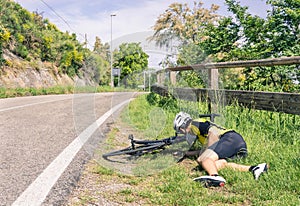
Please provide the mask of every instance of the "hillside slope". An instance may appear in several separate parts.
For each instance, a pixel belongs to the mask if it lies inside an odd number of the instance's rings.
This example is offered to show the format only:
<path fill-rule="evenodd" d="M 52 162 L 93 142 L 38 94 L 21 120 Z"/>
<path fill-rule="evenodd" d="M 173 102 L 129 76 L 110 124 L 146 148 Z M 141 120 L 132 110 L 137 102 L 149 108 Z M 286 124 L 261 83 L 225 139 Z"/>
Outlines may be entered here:
<path fill-rule="evenodd" d="M 0 87 L 16 88 L 17 87 L 46 87 L 58 85 L 69 85 L 74 83 L 74 81 L 80 79 L 81 85 L 88 85 L 107 84 L 109 81 L 109 65 L 106 56 L 96 54 L 88 49 L 76 39 L 76 35 L 68 32 L 61 32 L 54 24 L 50 23 L 48 19 L 44 19 L 42 15 L 36 12 L 31 13 L 13 1 L 7 0 L 1 0 L 0 6 Z"/>
<path fill-rule="evenodd" d="M 87 72 L 83 73 L 83 76 L 79 77 L 77 75 L 72 78 L 67 75 L 68 74 L 59 73 L 57 67 L 51 63 L 47 62 L 40 62 L 36 64 L 25 61 L 17 56 L 6 50 L 3 55 L 4 59 L 9 62 L 14 62 L 9 66 L 4 65 L 1 67 L 0 82 L 0 87 L 13 88 L 34 88 L 51 87 L 59 85 L 66 86 L 71 86 L 79 82 L 81 86 L 95 85 L 96 83 L 92 76 Z"/>

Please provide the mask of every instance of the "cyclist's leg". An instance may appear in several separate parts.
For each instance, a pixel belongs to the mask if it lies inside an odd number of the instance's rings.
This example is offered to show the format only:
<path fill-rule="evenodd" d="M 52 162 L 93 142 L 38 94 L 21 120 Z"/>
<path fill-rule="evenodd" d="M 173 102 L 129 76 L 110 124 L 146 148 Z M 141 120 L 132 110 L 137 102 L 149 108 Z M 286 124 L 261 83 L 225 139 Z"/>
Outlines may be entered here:
<path fill-rule="evenodd" d="M 230 168 L 234 170 L 240 171 L 244 172 L 242 171 L 249 171 L 250 167 L 250 166 L 239 164 L 231 162 L 228 162 L 224 159 L 220 159 L 220 160 L 215 161 L 217 169 L 219 170 L 225 168 Z"/>
<path fill-rule="evenodd" d="M 224 159 L 220 159 L 216 161 L 215 162 L 216 166 L 218 170 L 222 169 L 228 166 L 228 162 Z"/>
<path fill-rule="evenodd" d="M 250 166 L 239 164 L 231 162 L 228 162 L 227 165 L 227 167 L 231 168 L 231 169 L 244 172 L 249 171 L 250 167 Z"/>
<path fill-rule="evenodd" d="M 218 169 L 215 162 L 219 159 L 218 155 L 212 150 L 210 149 L 206 149 L 197 159 L 197 161 L 209 175 L 213 175 L 218 174 Z"/>
<path fill-rule="evenodd" d="M 244 172 L 242 171 L 249 171 L 250 167 L 250 166 L 239 164 L 232 162 L 228 162 L 224 159 L 220 159 L 221 160 L 217 160 L 215 163 L 218 170 L 225 168 L 230 168 L 234 170 L 240 171 Z"/>

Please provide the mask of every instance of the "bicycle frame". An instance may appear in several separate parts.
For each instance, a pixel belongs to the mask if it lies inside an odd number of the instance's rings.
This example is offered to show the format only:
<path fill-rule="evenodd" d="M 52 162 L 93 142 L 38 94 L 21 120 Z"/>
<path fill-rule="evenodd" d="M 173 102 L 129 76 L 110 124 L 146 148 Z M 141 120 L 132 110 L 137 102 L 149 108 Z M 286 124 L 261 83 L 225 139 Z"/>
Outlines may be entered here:
<path fill-rule="evenodd" d="M 185 140 L 185 136 L 178 136 L 177 132 L 175 135 L 176 136 L 172 136 L 164 139 L 158 140 L 138 140 L 134 139 L 133 135 L 131 133 L 128 138 L 129 139 L 131 144 L 131 148 L 134 149 L 136 148 L 136 144 L 141 145 L 145 145 L 145 146 L 158 144 L 160 143 L 164 143 L 165 146 L 180 142 L 184 141 Z"/>
<path fill-rule="evenodd" d="M 167 146 L 176 143 L 180 142 L 185 141 L 185 136 L 178 136 L 176 133 L 175 136 L 174 136 L 159 140 L 135 140 L 132 134 L 129 137 L 131 145 L 131 146 L 128 147 L 123 149 L 118 150 L 103 154 L 102 157 L 106 159 L 111 156 L 127 155 L 136 156 L 140 156 L 146 153 L 152 152 L 158 150 L 164 150 L 166 145 Z"/>

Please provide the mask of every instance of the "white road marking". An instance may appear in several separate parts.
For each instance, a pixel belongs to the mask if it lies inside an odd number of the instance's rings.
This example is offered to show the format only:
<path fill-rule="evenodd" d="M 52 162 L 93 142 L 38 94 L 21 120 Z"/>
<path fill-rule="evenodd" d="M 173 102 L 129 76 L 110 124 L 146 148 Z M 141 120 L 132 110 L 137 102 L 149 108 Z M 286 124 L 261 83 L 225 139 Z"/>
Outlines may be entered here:
<path fill-rule="evenodd" d="M 17 109 L 27 107 L 41 104 L 50 103 L 58 101 L 62 101 L 67 99 L 71 99 L 70 98 L 66 98 L 66 99 L 53 100 L 41 102 L 27 104 L 18 106 L 11 107 L 2 109 L 0 109 L 0 113 L 1 112 Z"/>
<path fill-rule="evenodd" d="M 92 135 L 96 130 L 99 126 L 103 124 L 107 118 L 109 118 L 112 114 L 123 106 L 131 101 L 131 99 L 123 102 L 115 106 L 98 119 L 92 124 L 83 131 L 73 142 L 68 145 L 44 171 L 36 178 L 26 190 L 22 193 L 12 205 L 13 206 L 38 206 L 42 204 L 51 189 L 73 159 L 82 147 Z"/>

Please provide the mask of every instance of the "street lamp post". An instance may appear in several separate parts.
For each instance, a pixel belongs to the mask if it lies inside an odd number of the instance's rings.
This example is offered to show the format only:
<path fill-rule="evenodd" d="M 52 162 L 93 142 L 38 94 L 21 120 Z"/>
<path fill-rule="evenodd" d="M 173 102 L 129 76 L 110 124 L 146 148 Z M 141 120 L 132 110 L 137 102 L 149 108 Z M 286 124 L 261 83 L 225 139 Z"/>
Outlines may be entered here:
<path fill-rule="evenodd" d="M 113 70 L 113 55 L 112 40 L 112 20 L 115 15 L 116 17 L 116 14 L 112 14 L 110 15 L 111 17 L 111 37 L 110 52 L 110 60 L 111 76 L 111 86 L 113 89 L 114 85 Z"/>

